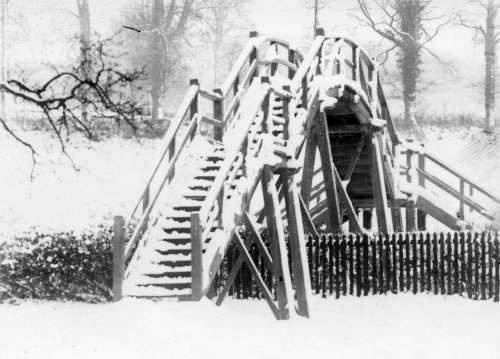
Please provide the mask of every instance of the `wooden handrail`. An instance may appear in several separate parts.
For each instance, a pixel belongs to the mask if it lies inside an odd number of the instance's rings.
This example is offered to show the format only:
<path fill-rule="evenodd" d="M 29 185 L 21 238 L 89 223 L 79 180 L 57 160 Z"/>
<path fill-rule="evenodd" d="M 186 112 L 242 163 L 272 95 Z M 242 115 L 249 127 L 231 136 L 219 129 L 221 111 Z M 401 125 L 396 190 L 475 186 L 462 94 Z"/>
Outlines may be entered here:
<path fill-rule="evenodd" d="M 488 191 L 484 188 L 478 185 L 473 181 L 458 171 L 454 169 L 448 164 L 434 156 L 426 152 L 425 151 L 424 156 L 430 160 L 458 178 L 463 180 L 466 183 L 484 195 L 498 204 L 500 204 L 500 198 L 493 195 Z"/>
<path fill-rule="evenodd" d="M 233 87 L 235 81 L 239 76 L 241 71 L 245 65 L 248 61 L 251 55 L 256 49 L 254 41 L 250 41 L 244 48 L 241 53 L 227 78 L 223 85 L 221 89 L 222 89 L 223 97 L 226 97 Z"/>
<path fill-rule="evenodd" d="M 203 222 L 207 217 L 212 205 L 217 199 L 224 185 L 228 173 L 241 150 L 241 146 L 245 143 L 246 137 L 248 137 L 248 131 L 252 124 L 252 120 L 260 109 L 265 97 L 269 92 L 270 86 L 267 84 L 262 84 L 264 91 L 261 92 L 261 96 L 253 103 L 253 111 L 249 113 L 248 118 L 250 119 L 244 126 L 240 127 L 239 136 L 235 146 L 225 160 L 219 171 L 217 176 L 213 183 L 209 192 L 200 210 L 200 217 Z"/>
<path fill-rule="evenodd" d="M 325 37 L 323 36 L 317 36 L 314 41 L 309 51 L 305 56 L 292 81 L 291 88 L 292 92 L 298 91 L 302 86 L 302 81 L 306 76 L 311 67 L 311 65 L 319 53 L 322 47 Z"/>
<path fill-rule="evenodd" d="M 130 239 L 127 243 L 125 251 L 125 262 L 128 263 L 133 255 L 137 243 L 140 239 L 140 235 L 147 221 L 149 216 L 157 201 L 164 187 L 174 170 L 177 161 L 188 140 L 192 138 L 193 132 L 197 127 L 198 115 L 195 115 L 191 120 L 188 130 L 184 136 L 180 146 L 177 149 L 173 157 L 169 162 L 166 173 L 161 183 L 152 200 L 147 207 L 137 225 Z"/>
<path fill-rule="evenodd" d="M 171 145 L 175 139 L 179 129 L 186 115 L 191 110 L 191 105 L 196 98 L 199 90 L 199 85 L 191 85 L 167 131 L 163 138 L 165 145 L 160 157 L 160 158 L 146 184 L 144 191 L 141 192 L 141 195 L 137 203 L 129 217 L 126 225 L 126 229 L 130 225 L 146 193 L 149 192 L 150 186 L 157 174 L 171 147 Z"/>

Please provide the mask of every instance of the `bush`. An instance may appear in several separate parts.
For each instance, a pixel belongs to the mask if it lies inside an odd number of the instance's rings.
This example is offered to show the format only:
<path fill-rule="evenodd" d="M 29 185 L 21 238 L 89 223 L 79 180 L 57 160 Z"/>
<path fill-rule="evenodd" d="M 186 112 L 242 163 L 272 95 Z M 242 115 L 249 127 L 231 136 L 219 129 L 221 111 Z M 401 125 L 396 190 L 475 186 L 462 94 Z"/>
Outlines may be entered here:
<path fill-rule="evenodd" d="M 102 231 L 97 233 L 83 234 L 77 237 L 72 233 L 61 233 L 46 235 L 37 233 L 33 236 L 16 238 L 11 241 L 0 244 L 0 302 L 21 299 L 50 300 L 63 300 L 93 302 L 93 303 L 111 300 L 112 269 L 111 231 Z"/>

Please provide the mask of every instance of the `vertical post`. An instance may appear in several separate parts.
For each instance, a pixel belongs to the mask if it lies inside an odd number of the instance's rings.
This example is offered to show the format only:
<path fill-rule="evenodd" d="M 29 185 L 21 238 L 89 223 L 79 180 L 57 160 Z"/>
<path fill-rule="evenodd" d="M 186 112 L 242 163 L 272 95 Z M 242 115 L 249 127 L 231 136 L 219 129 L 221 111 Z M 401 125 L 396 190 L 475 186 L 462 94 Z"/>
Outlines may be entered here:
<path fill-rule="evenodd" d="M 299 198 L 297 187 L 293 177 L 287 168 L 282 175 L 283 183 L 286 193 L 285 201 L 286 199 L 287 216 L 289 239 L 292 260 L 292 264 L 298 307 L 298 314 L 306 317 L 310 316 L 311 285 L 308 264 L 302 215 L 301 214 Z"/>
<path fill-rule="evenodd" d="M 263 170 L 261 183 L 264 199 L 265 209 L 270 236 L 271 244 L 271 249 L 273 261 L 273 276 L 276 280 L 276 293 L 278 304 L 279 319 L 287 319 L 291 316 L 290 306 L 293 300 L 291 280 L 287 254 L 284 230 L 284 226 L 281 214 L 278 195 L 275 184 L 273 180 L 273 173 L 272 168 L 266 165 Z"/>
<path fill-rule="evenodd" d="M 289 49 L 288 52 L 288 60 L 291 64 L 295 64 L 296 56 L 295 50 L 293 49 Z M 293 79 L 295 72 L 293 69 L 289 68 L 288 71 L 288 75 L 289 79 Z"/>
<path fill-rule="evenodd" d="M 112 245 L 113 253 L 113 281 L 112 285 L 113 297 L 113 301 L 119 301 L 122 297 L 122 290 L 124 273 L 125 263 L 124 253 L 125 245 L 125 222 L 123 216 L 117 216 L 114 218 L 113 237 L 113 241 Z"/>
<path fill-rule="evenodd" d="M 371 144 L 370 148 L 372 161 L 371 162 L 371 175 L 373 188 L 373 192 L 376 208 L 378 228 L 379 232 L 389 233 L 393 232 L 393 226 L 391 214 L 389 210 L 387 196 L 385 181 L 384 169 L 382 161 L 382 155 L 379 140 L 379 133 L 372 133 L 369 143 Z"/>
<path fill-rule="evenodd" d="M 358 73 L 359 72 L 360 60 L 359 53 L 359 49 L 357 46 L 353 46 L 353 56 L 352 54 L 353 60 L 353 81 L 358 81 L 360 77 Z"/>
<path fill-rule="evenodd" d="M 423 188 L 425 188 L 425 178 L 423 173 L 421 172 L 425 172 L 425 153 L 419 153 L 418 156 L 418 169 L 420 170 L 417 175 L 418 179 L 418 184 Z M 417 226 L 418 230 L 423 231 L 426 229 L 426 215 L 423 211 L 419 210 L 417 210 Z"/>
<path fill-rule="evenodd" d="M 462 221 L 463 220 L 465 219 L 465 200 L 464 202 L 465 196 L 465 182 L 463 178 L 460 178 L 460 196 L 459 213 L 459 217 Z"/>
<path fill-rule="evenodd" d="M 323 171 L 323 176 L 325 183 L 327 197 L 328 215 L 330 230 L 334 233 L 342 233 L 342 223 L 340 202 L 338 186 L 342 186 L 342 184 L 337 181 L 337 176 L 335 176 L 335 166 L 333 160 L 332 149 L 329 136 L 327 116 L 325 112 L 321 112 L 317 120 L 318 128 L 317 137 L 318 135 L 318 146 L 320 154 Z"/>
<path fill-rule="evenodd" d="M 214 89 L 214 92 L 220 95 L 222 99 L 218 100 L 214 100 L 213 109 L 213 111 L 214 119 L 220 121 L 221 125 L 220 127 L 216 126 L 214 129 L 214 140 L 218 141 L 222 141 L 225 127 L 225 123 L 221 123 L 224 121 L 224 117 L 223 112 L 224 114 L 223 103 L 223 93 L 221 89 L 217 88 L 218 89 Z"/>
<path fill-rule="evenodd" d="M 415 159 L 413 151 L 411 149 L 407 149 L 406 153 L 407 161 L 407 181 L 410 183 L 414 182 L 413 181 L 414 174 L 415 168 L 415 162 L 414 164 Z"/>
<path fill-rule="evenodd" d="M 198 95 L 197 93 L 195 97 L 193 100 L 190 105 L 190 120 L 192 120 L 195 114 L 198 113 Z M 199 86 L 199 82 L 198 79 L 191 79 L 189 83 L 190 83 L 190 86 Z M 191 135 L 191 140 L 194 138 L 199 128 L 195 127 L 192 134 Z"/>
<path fill-rule="evenodd" d="M 200 217 L 199 213 L 191 213 L 191 262 L 192 266 L 191 273 L 192 281 L 191 285 L 192 295 L 192 300 L 197 301 L 201 300 L 203 291 L 203 277 L 202 238 L 202 230 L 200 221 Z"/>
<path fill-rule="evenodd" d="M 416 209 L 415 202 L 411 199 L 407 202 L 406 211 L 406 231 L 408 232 L 412 232 L 416 230 Z"/>

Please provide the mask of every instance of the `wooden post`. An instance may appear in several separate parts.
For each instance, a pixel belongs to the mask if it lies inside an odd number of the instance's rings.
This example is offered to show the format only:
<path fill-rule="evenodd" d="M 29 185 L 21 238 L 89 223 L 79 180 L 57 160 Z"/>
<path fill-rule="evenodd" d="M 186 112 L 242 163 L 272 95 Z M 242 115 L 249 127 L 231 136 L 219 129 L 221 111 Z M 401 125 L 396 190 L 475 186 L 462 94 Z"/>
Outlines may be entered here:
<path fill-rule="evenodd" d="M 125 247 L 125 222 L 123 216 L 116 216 L 114 219 L 113 241 L 112 245 L 113 253 L 113 271 L 112 275 L 113 281 L 112 285 L 113 297 L 113 301 L 117 301 L 121 300 L 122 296 L 122 291 L 124 275 L 125 263 L 124 253 Z"/>
<path fill-rule="evenodd" d="M 311 298 L 311 288 L 310 275 L 307 260 L 307 256 L 304 231 L 298 192 L 296 184 L 287 168 L 282 175 L 283 181 L 286 191 L 286 201 L 289 241 L 292 258 L 292 265 L 297 298 L 298 314 L 306 317 L 310 317 L 310 310 L 309 306 Z"/>
<path fill-rule="evenodd" d="M 273 180 L 273 172 L 270 166 L 265 165 L 262 174 L 262 188 L 264 199 L 265 209 L 268 227 L 270 235 L 271 245 L 271 249 L 273 260 L 273 274 L 276 281 L 276 294 L 278 302 L 279 319 L 287 319 L 291 316 L 290 304 L 293 300 L 292 288 L 286 246 L 283 219 L 282 221 L 278 195 L 275 184 Z"/>
<path fill-rule="evenodd" d="M 199 213 L 191 213 L 191 261 L 192 267 L 191 271 L 192 281 L 191 288 L 192 292 L 191 294 L 192 300 L 197 301 L 201 300 L 203 292 L 203 273 L 202 232 Z"/>
<path fill-rule="evenodd" d="M 220 121 L 223 127 L 219 127 L 219 126 L 214 127 L 214 140 L 219 141 L 223 141 L 224 127 L 226 125 L 221 122 L 224 120 L 223 98 L 219 100 L 214 100 L 213 109 L 214 120 L 215 119 L 219 121 Z M 223 93 L 221 89 L 217 88 L 218 89 L 214 89 L 214 92 L 222 96 L 223 96 Z"/>
<path fill-rule="evenodd" d="M 465 203 L 464 198 L 465 200 L 465 182 L 463 178 L 460 178 L 460 198 L 459 211 L 458 215 L 461 220 L 464 220 L 465 218 Z"/>
<path fill-rule="evenodd" d="M 416 230 L 416 210 L 415 203 L 414 201 L 410 199 L 407 203 L 406 210 L 406 231 L 408 232 L 412 232 Z"/>
<path fill-rule="evenodd" d="M 329 135 L 327 119 L 326 113 L 322 112 L 319 117 L 318 122 L 318 145 L 321 158 L 323 173 L 323 178 L 325 183 L 327 198 L 327 202 L 329 217 L 328 216 L 330 229 L 334 233 L 342 233 L 342 223 L 340 206 L 339 191 L 337 187 L 343 185 L 338 182 L 334 172 L 335 171 L 332 152 Z"/>
<path fill-rule="evenodd" d="M 306 145 L 304 159 L 304 164 L 302 173 L 301 190 L 301 195 L 305 205 L 307 209 L 309 209 L 311 190 L 314 173 L 315 157 L 316 159 L 317 141 L 316 127 L 317 126 L 313 125 L 310 132 L 309 136 L 306 140 Z"/>
<path fill-rule="evenodd" d="M 295 64 L 296 55 L 295 54 L 295 50 L 293 49 L 289 49 L 288 52 L 288 60 L 290 63 Z M 295 72 L 292 68 L 289 68 L 288 71 L 288 75 L 289 79 L 293 79 Z"/>
<path fill-rule="evenodd" d="M 381 150 L 379 144 L 379 135 L 375 133 L 371 135 L 371 153 L 372 161 L 371 166 L 373 190 L 373 194 L 375 201 L 376 207 L 378 228 L 379 232 L 389 233 L 393 232 L 393 227 L 392 218 L 389 210 L 387 196 L 385 181 L 383 164 L 382 163 Z"/>

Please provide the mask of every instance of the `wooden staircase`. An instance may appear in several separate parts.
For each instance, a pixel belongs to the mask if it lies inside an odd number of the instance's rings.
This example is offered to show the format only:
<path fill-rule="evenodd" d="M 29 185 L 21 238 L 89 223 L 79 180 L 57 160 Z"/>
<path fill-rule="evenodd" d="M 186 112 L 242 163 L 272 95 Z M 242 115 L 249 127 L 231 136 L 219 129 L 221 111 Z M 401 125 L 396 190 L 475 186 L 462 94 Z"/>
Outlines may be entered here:
<path fill-rule="evenodd" d="M 262 179 L 262 164 L 266 163 L 266 182 L 276 184 L 278 195 L 275 205 L 285 212 L 283 203 L 284 191 L 280 173 L 277 180 L 270 178 L 270 167 L 279 167 L 280 160 L 301 176 L 301 202 L 299 211 L 303 212 L 304 226 L 314 233 L 317 218 L 329 225 L 332 232 L 341 233 L 345 222 L 349 222 L 350 230 L 364 232 L 358 221 L 358 211 L 376 209 L 378 232 L 403 231 L 402 218 L 405 211 L 406 230 L 414 232 L 417 212 L 433 216 L 452 229 L 462 229 L 466 206 L 491 220 L 490 213 L 472 195 L 482 194 L 490 201 L 500 203 L 499 199 L 430 155 L 413 151 L 399 140 L 390 116 L 375 64 L 362 49 L 348 39 L 326 38 L 319 33 L 305 58 L 287 43 L 273 38 L 256 38 L 254 33 L 251 41 L 241 54 L 223 87 L 212 92 L 201 89 L 197 81 L 193 81 L 165 137 L 165 143 L 160 159 L 127 223 L 127 242 L 124 255 L 126 269 L 123 288 L 123 295 L 143 297 L 168 297 L 198 300 L 207 293 L 229 245 L 246 217 L 257 185 Z M 459 201 L 458 215 L 440 207 L 432 196 L 425 194 L 431 184 Z M 424 160 L 434 162 L 459 179 L 459 189 L 439 181 L 429 167 L 425 167 Z M 196 152 L 200 138 L 207 143 L 200 155 L 189 157 Z M 261 212 L 255 222 L 264 222 L 266 215 Z M 313 185 L 313 177 L 322 175 L 320 182 Z M 321 155 L 321 166 L 317 162 L 316 147 Z M 314 141 L 314 152 L 308 147 Z M 401 164 L 406 155 L 407 164 Z"/>

